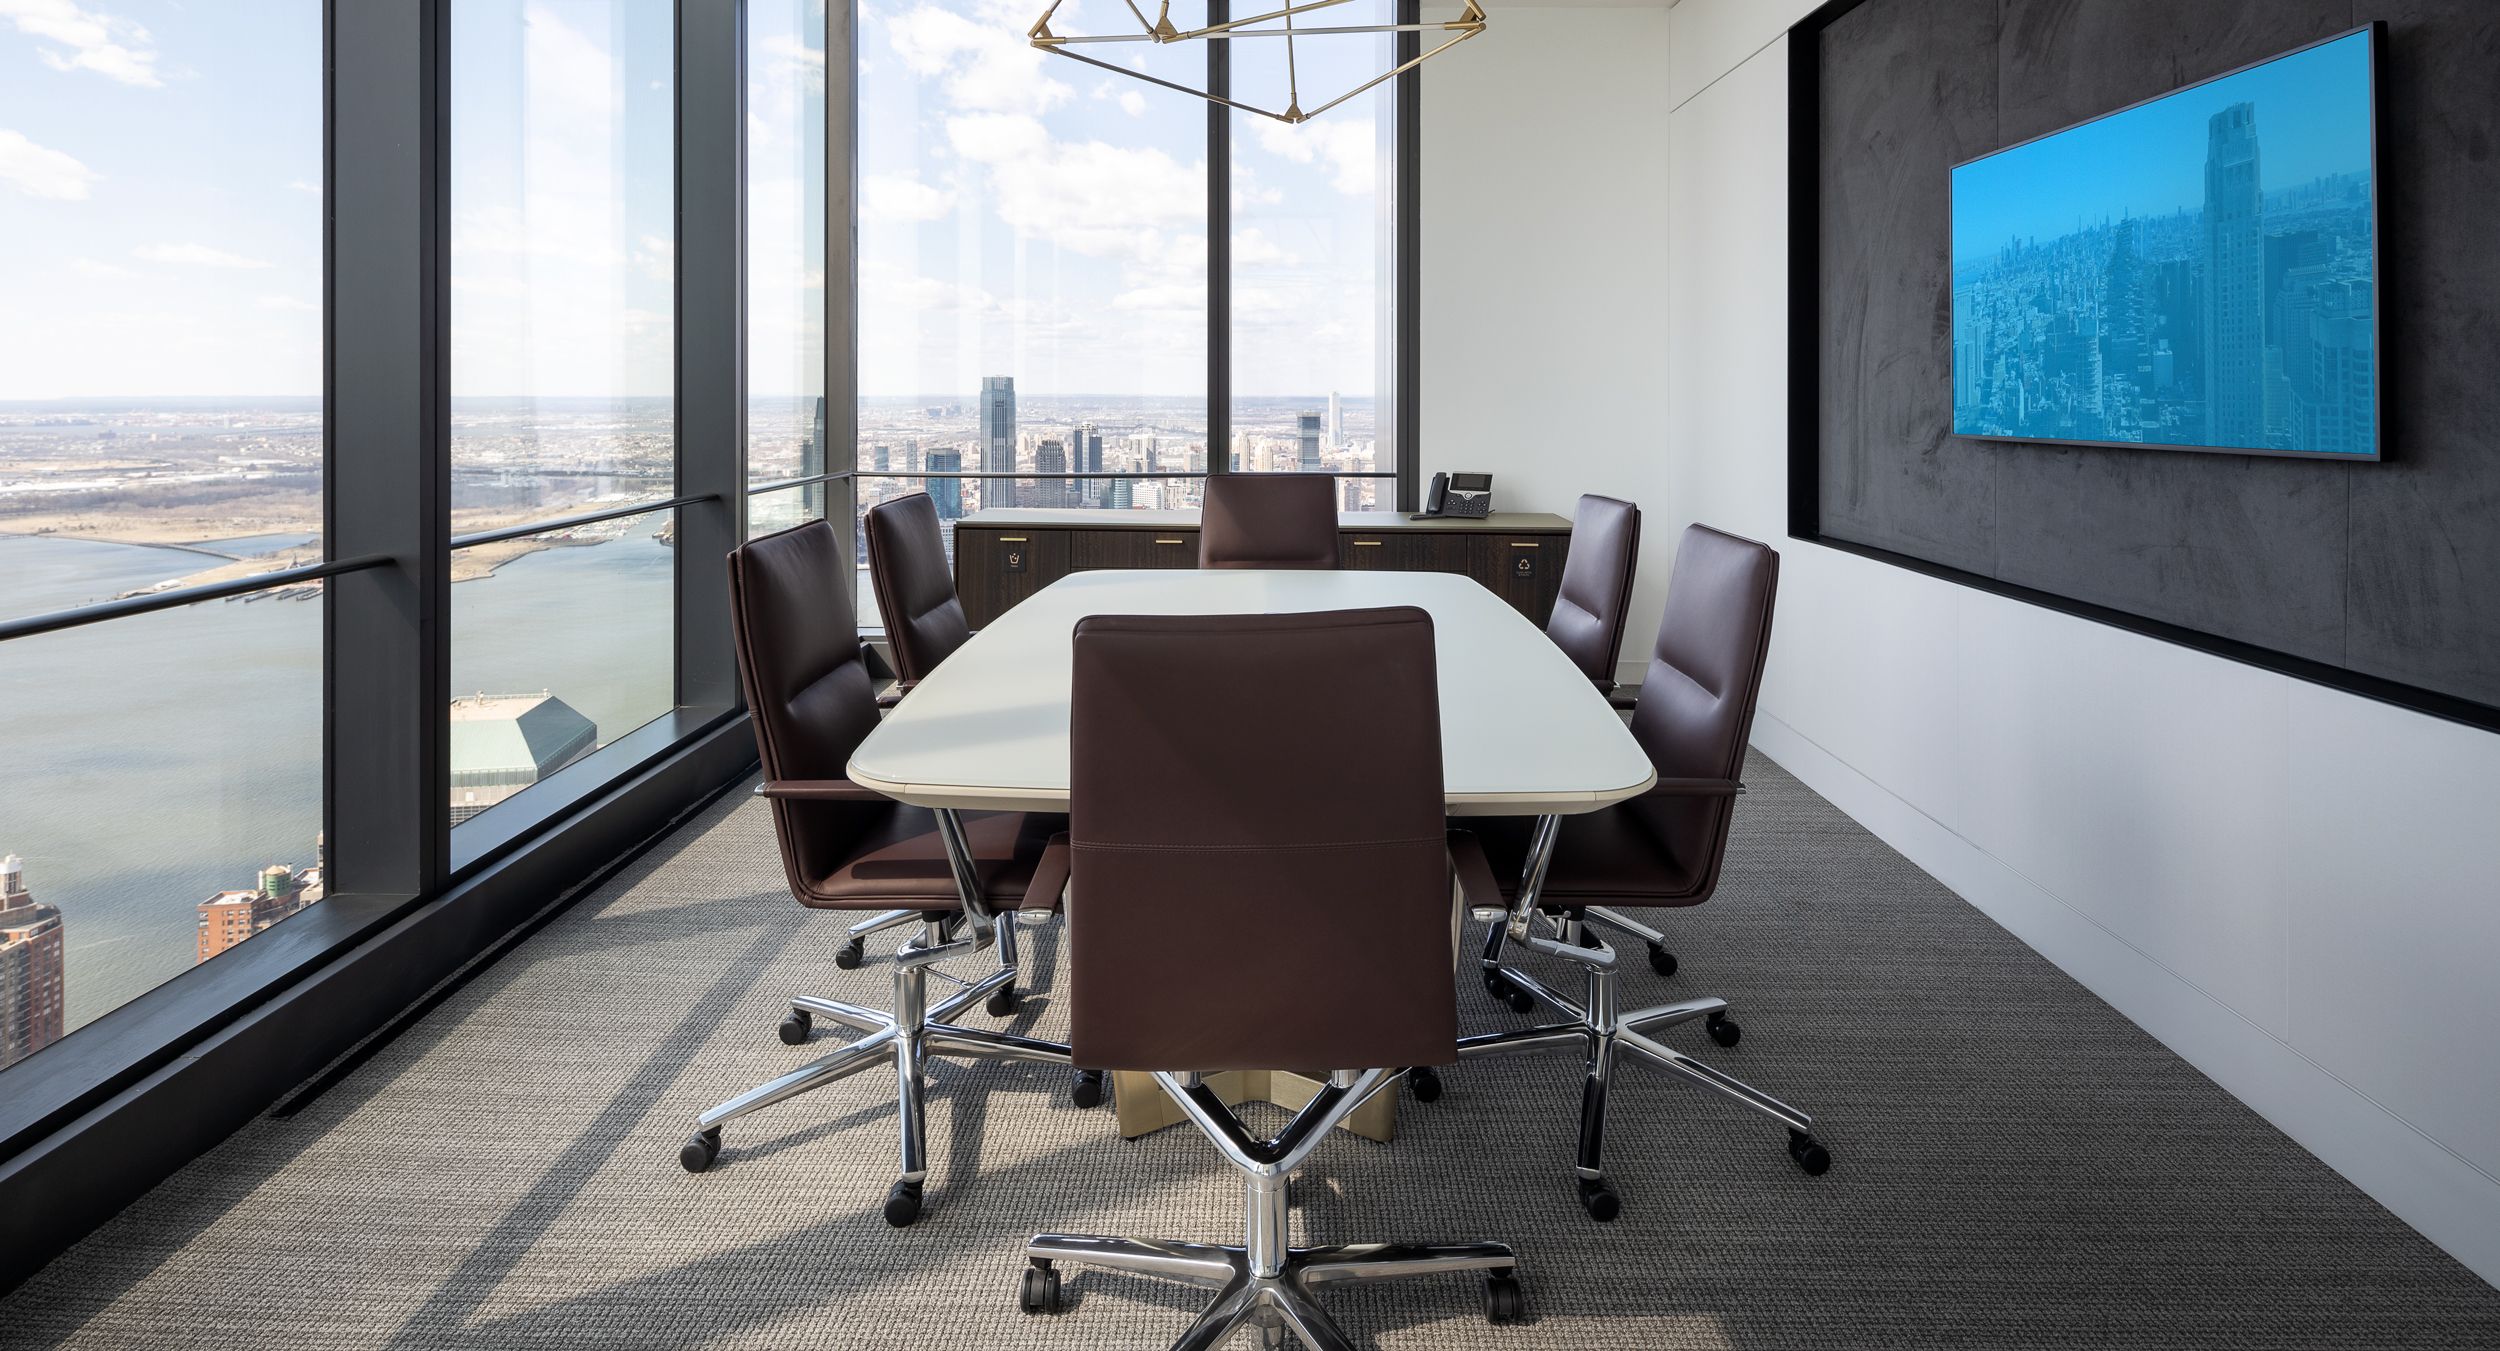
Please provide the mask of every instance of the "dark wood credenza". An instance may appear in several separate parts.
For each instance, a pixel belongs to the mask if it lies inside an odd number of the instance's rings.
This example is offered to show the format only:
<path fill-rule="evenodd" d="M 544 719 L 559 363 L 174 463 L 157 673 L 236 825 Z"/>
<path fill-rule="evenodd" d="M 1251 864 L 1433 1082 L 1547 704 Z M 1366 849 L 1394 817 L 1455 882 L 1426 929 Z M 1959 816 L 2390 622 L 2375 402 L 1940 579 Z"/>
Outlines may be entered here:
<path fill-rule="evenodd" d="M 955 534 L 955 585 L 971 628 L 983 628 L 1019 601 L 1072 572 L 1099 569 L 1196 568 L 1199 551 L 1198 514 L 1192 511 L 1002 509 L 979 511 L 959 520 Z M 1417 521 L 1399 512 L 1352 512 L 1339 515 L 1340 566 L 1347 569 L 1449 572 L 1473 577 L 1542 628 L 1557 597 L 1571 522 L 1551 514 L 1497 512 L 1484 519 L 1438 518 Z"/>

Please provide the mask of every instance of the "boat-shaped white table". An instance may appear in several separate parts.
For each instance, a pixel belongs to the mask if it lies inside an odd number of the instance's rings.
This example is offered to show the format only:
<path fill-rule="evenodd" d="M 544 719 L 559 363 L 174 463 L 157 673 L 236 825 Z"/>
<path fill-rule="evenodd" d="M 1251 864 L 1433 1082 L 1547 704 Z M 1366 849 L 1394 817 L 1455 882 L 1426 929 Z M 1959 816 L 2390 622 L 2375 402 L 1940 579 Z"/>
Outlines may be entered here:
<path fill-rule="evenodd" d="M 1536 627 L 1474 580 L 1451 574 L 1343 571 L 1083 571 L 1050 584 L 984 629 L 919 684 L 858 747 L 847 768 L 852 781 L 905 802 L 939 810 L 950 853 L 961 848 L 954 812 L 985 810 L 1066 811 L 1069 795 L 1069 719 L 1073 629 L 1087 615 L 1285 613 L 1413 605 L 1434 618 L 1446 798 L 1450 814 L 1543 817 L 1526 889 L 1512 914 L 1527 914 L 1560 817 L 1598 809 L 1647 791 L 1655 780 L 1650 762 L 1603 696 Z M 1121 1078 L 1122 1130 L 1128 1135 L 1181 1119 L 1147 1077 Z M 1267 1083 L 1217 1084 L 1226 1098 L 1261 1097 L 1295 1108 L 1312 1091 L 1307 1080 L 1277 1074 Z M 1313 671 L 1310 679 L 1340 683 L 1349 699 L 1363 698 L 1362 671 Z M 1382 1094 L 1374 1119 L 1349 1124 L 1384 1138 L 1391 1097 Z M 1347 758 L 1365 754 L 1360 745 L 1341 748 Z"/>

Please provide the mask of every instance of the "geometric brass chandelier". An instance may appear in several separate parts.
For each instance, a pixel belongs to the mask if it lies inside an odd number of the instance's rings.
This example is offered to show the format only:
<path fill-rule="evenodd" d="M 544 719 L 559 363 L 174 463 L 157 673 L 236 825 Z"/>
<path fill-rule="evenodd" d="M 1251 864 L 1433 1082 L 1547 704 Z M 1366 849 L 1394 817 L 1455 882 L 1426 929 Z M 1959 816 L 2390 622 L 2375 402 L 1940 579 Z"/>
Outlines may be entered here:
<path fill-rule="evenodd" d="M 1148 21 L 1135 0 L 1125 0 L 1141 29 L 1136 34 L 1062 35 L 1051 32 L 1050 23 L 1062 0 L 1054 1 L 1027 33 L 1032 46 L 1064 57 L 1234 109 L 1291 124 L 1305 122 L 1483 32 L 1487 21 L 1476 0 L 1467 0 L 1465 11 L 1454 21 L 1432 23 L 1319 26 L 1297 25 L 1297 17 L 1345 3 L 1349 0 L 1289 0 L 1281 9 L 1188 31 L 1178 30 L 1169 17 L 1170 0 L 1162 0 L 1156 19 Z M 1200 90 L 1074 50 L 1079 45 L 1152 43 L 1157 44 L 1281 37 L 1285 43 L 1288 84 L 1285 106 L 1280 112 Z M 1306 111 L 1301 105 L 1294 48 L 1297 39 L 1404 32 L 1443 32 L 1454 34 L 1437 46 Z"/>

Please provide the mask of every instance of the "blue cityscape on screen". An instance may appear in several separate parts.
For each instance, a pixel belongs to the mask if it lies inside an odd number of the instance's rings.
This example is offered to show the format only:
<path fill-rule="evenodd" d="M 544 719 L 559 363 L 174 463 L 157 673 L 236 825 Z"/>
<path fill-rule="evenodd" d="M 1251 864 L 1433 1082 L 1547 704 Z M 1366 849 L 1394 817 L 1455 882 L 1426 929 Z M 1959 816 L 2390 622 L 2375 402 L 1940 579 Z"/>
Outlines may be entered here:
<path fill-rule="evenodd" d="M 1953 170 L 1952 368 L 1955 433 L 1968 436 L 2368 457 L 2378 455 L 2371 32 L 2364 30 L 1975 161 Z"/>

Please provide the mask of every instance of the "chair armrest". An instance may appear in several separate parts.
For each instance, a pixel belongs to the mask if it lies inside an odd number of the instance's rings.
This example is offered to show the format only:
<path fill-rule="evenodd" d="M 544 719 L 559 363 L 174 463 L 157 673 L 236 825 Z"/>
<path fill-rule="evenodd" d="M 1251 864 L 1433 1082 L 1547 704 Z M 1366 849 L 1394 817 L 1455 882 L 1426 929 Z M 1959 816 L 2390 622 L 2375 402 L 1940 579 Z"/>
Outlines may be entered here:
<path fill-rule="evenodd" d="M 1070 836 L 1063 832 L 1052 835 L 1037 862 L 1033 875 L 1016 909 L 1049 912 L 1060 910 L 1071 876 L 1072 859 Z"/>
<path fill-rule="evenodd" d="M 879 803 L 892 801 L 883 794 L 847 780 L 771 780 L 758 785 L 754 792 L 755 796 L 774 800 Z"/>
<path fill-rule="evenodd" d="M 1485 909 L 1500 910 L 1506 905 L 1499 882 L 1477 836 L 1466 830 L 1451 830 L 1446 835 L 1453 879 L 1462 905 L 1469 910 Z"/>
<path fill-rule="evenodd" d="M 1744 794 L 1747 790 L 1741 781 L 1729 779 L 1695 778 L 1661 778 L 1640 797 L 1731 797 Z"/>

